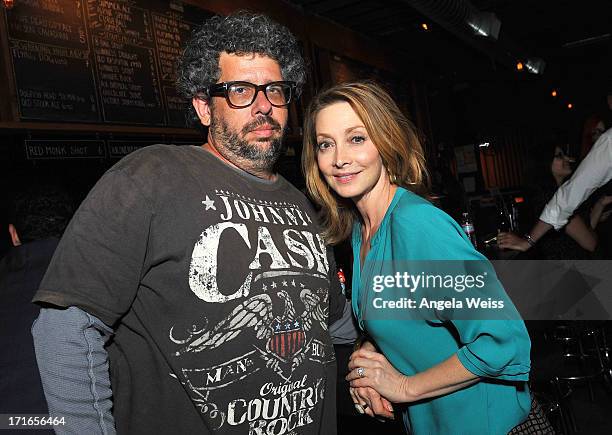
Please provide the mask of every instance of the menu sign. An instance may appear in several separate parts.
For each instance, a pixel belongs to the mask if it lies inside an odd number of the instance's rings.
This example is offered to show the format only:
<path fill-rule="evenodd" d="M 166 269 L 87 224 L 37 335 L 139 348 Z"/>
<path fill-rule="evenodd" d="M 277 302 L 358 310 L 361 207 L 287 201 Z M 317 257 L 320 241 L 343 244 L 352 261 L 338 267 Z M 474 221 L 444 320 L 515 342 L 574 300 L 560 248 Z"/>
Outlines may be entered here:
<path fill-rule="evenodd" d="M 15 84 L 17 89 L 18 104 L 22 118 L 70 121 L 95 121 L 99 120 L 95 86 L 91 69 L 85 23 L 80 2 L 69 2 L 34 0 L 22 0 L 15 3 L 14 8 L 6 12 L 10 55 L 12 59 Z"/>
<path fill-rule="evenodd" d="M 32 160 L 61 159 L 96 159 L 105 158 L 105 143 L 101 140 L 26 140 L 25 144 L 27 159 Z"/>
<path fill-rule="evenodd" d="M 175 91 L 176 61 L 195 26 L 211 14 L 178 1 L 112 0 L 21 0 L 4 13 L 21 119 L 185 126 L 183 111 L 187 103 Z"/>
<path fill-rule="evenodd" d="M 150 141 L 133 141 L 109 140 L 108 142 L 109 158 L 121 158 L 139 149 L 160 142 Z"/>

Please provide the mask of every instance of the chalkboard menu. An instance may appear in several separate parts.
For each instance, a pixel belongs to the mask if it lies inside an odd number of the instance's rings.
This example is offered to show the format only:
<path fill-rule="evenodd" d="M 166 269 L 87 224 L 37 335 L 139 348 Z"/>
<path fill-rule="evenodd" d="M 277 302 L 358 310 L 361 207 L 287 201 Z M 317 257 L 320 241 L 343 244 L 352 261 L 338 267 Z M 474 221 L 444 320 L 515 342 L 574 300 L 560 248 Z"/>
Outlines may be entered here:
<path fill-rule="evenodd" d="M 142 0 L 18 0 L 13 8 L 5 11 L 5 18 L 20 116 L 22 120 L 73 121 L 183 127 L 185 102 L 175 90 L 175 64 L 185 42 L 195 27 L 212 14 L 179 1 Z"/>

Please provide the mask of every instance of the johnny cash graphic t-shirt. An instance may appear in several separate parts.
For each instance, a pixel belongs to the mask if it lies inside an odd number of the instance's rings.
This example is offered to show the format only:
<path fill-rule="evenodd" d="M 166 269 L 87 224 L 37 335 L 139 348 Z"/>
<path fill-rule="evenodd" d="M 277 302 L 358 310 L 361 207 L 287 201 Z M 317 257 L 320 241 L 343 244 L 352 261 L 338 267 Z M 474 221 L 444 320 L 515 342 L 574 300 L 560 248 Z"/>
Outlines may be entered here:
<path fill-rule="evenodd" d="M 101 319 L 116 330 L 109 348 L 115 423 L 119 433 L 304 434 L 335 433 L 335 359 L 327 325 L 341 316 L 344 302 L 334 271 L 333 256 L 323 243 L 312 207 L 301 193 L 280 176 L 274 181 L 261 180 L 227 165 L 200 147 L 159 146 L 136 151 L 111 168 L 92 190 L 79 209 L 64 235 L 35 300 L 62 306 L 77 306 Z"/>

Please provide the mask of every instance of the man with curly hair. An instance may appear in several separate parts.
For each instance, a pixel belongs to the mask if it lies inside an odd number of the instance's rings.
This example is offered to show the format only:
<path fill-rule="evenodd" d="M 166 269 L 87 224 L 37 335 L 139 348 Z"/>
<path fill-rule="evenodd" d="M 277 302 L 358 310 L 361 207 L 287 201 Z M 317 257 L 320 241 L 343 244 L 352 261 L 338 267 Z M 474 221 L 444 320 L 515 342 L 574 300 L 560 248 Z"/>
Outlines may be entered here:
<path fill-rule="evenodd" d="M 66 426 L 56 426 L 58 433 L 235 434 L 335 433 L 335 361 L 331 335 L 350 340 L 354 334 L 347 306 L 335 274 L 333 257 L 319 235 L 315 212 L 302 194 L 274 171 L 288 117 L 288 105 L 298 96 L 307 73 L 295 39 L 288 30 L 263 15 L 239 14 L 209 19 L 186 46 L 178 70 L 178 87 L 191 103 L 192 120 L 207 129 L 207 142 L 199 147 L 152 146 L 127 156 L 104 175 L 78 210 L 62 240 L 34 301 L 47 304 L 32 328 L 42 380 L 51 416 L 65 416 Z"/>

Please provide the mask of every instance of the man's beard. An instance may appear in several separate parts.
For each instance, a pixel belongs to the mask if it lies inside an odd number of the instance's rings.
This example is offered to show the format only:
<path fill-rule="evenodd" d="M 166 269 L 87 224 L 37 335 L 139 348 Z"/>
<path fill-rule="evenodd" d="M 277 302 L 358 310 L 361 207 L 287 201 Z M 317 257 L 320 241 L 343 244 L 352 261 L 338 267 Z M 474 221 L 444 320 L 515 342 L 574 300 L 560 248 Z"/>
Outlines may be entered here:
<path fill-rule="evenodd" d="M 211 133 L 220 154 L 225 158 L 248 172 L 269 172 L 272 168 L 280 156 L 282 149 L 283 130 L 278 122 L 270 116 L 262 115 L 244 126 L 239 134 L 231 129 L 223 119 L 218 119 L 211 115 L 211 123 L 210 127 Z M 261 138 L 250 142 L 244 139 L 249 132 L 264 124 L 267 124 L 281 132 L 280 136 L 273 138 Z M 262 147 L 256 142 L 270 142 L 267 147 Z"/>

